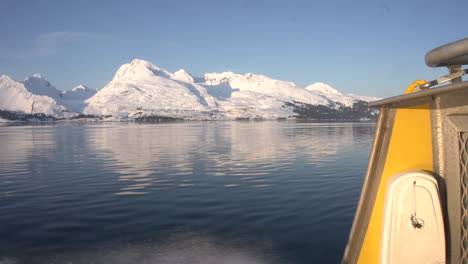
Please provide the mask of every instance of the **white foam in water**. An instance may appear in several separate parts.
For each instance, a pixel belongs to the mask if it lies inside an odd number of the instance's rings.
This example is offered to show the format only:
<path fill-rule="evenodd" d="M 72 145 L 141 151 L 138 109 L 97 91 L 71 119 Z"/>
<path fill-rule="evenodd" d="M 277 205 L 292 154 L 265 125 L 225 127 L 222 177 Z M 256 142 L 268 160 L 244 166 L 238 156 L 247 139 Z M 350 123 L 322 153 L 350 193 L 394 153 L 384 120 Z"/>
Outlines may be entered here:
<path fill-rule="evenodd" d="M 125 264 L 131 264 L 135 263 L 144 264 L 231 264 L 274 264 L 279 262 L 274 261 L 272 255 L 264 252 L 266 250 L 260 250 L 254 246 L 250 247 L 240 246 L 236 244 L 229 244 L 213 240 L 206 237 L 192 237 L 183 239 L 183 237 L 173 238 L 163 243 L 146 243 L 122 245 L 95 251 L 49 256 L 46 262 L 37 262 L 39 263 L 70 264 L 93 263 L 98 264 L 102 263 Z M 16 264 L 16 262 L 0 262 L 0 264 Z"/>
<path fill-rule="evenodd" d="M 17 261 L 15 259 L 7 257 L 0 257 L 0 264 L 17 264 Z"/>

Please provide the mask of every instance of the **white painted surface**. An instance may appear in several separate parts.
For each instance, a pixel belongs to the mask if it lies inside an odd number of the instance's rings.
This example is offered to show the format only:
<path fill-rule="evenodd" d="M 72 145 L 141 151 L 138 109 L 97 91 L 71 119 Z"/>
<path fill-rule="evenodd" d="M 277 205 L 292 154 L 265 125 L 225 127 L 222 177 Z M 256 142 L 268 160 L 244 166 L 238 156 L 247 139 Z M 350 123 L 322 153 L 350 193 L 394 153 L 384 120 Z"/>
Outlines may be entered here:
<path fill-rule="evenodd" d="M 421 171 L 407 171 L 393 176 L 388 183 L 383 217 L 382 230 L 381 253 L 381 263 L 445 263 L 445 237 L 442 213 L 439 196 L 438 185 L 433 176 L 428 173 Z M 410 217 L 414 216 L 424 225 L 420 228 L 414 228 Z"/>

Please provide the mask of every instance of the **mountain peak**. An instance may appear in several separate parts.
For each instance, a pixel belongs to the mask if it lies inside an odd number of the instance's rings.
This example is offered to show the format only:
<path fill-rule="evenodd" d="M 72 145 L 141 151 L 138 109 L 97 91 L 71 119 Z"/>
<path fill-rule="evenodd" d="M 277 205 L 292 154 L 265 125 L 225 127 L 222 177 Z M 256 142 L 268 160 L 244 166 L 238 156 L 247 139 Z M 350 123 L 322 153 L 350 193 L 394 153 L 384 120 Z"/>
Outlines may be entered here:
<path fill-rule="evenodd" d="M 173 74 L 173 79 L 185 82 L 187 82 L 191 83 L 196 82 L 195 81 L 192 75 L 187 72 L 186 70 L 182 69 L 179 70 Z"/>
<path fill-rule="evenodd" d="M 27 78 L 23 81 L 16 81 L 6 75 L 0 75 L 0 94 L 3 94 L 0 98 L 0 109 L 11 111 L 17 111 L 25 113 L 42 113 L 48 115 L 52 115 L 60 117 L 63 117 L 67 109 L 66 107 L 62 105 L 59 99 L 59 91 L 47 81 L 42 78 L 42 76 L 36 74 Z"/>
<path fill-rule="evenodd" d="M 24 81 L 33 80 L 41 80 L 47 82 L 48 82 L 41 74 L 37 73 L 34 74 L 26 78 Z"/>
<path fill-rule="evenodd" d="M 317 82 L 313 84 L 308 86 L 305 88 L 306 90 L 318 92 L 324 94 L 342 94 L 339 91 L 324 83 L 320 82 Z"/>
<path fill-rule="evenodd" d="M 264 92 L 268 91 L 273 92 L 276 94 L 285 91 L 289 88 L 295 89 L 298 88 L 294 83 L 290 82 L 273 79 L 267 76 L 259 74 L 248 73 L 244 74 L 238 74 L 231 72 L 225 72 L 221 73 L 208 73 L 204 75 L 204 80 L 205 84 L 212 85 L 218 85 L 222 83 L 227 83 L 233 88 L 243 90 L 249 90 L 259 92 Z"/>
<path fill-rule="evenodd" d="M 229 71 L 225 72 L 219 73 L 207 73 L 204 75 L 204 79 L 207 84 L 213 85 L 217 85 L 223 83 L 229 83 L 236 79 L 246 79 L 246 76 Z"/>
<path fill-rule="evenodd" d="M 2 74 L 0 76 L 0 81 L 13 81 L 13 80 L 10 76 Z"/>
<path fill-rule="evenodd" d="M 25 86 L 29 90 L 34 93 L 44 95 L 56 94 L 58 91 L 55 87 L 51 85 L 51 83 L 44 78 L 41 74 L 36 73 L 29 77 L 28 77 L 22 82 Z"/>
<path fill-rule="evenodd" d="M 91 90 L 90 88 L 83 84 L 81 84 L 71 89 L 73 91 L 86 91 Z"/>
<path fill-rule="evenodd" d="M 163 77 L 168 78 L 170 77 L 170 73 L 160 68 L 148 61 L 143 60 L 139 59 L 134 59 L 129 63 L 122 65 L 116 73 L 114 78 L 121 78 L 125 77 L 127 78 L 139 76 L 151 75 L 155 75 Z"/>
<path fill-rule="evenodd" d="M 148 61 L 140 59 L 135 59 L 128 63 L 134 67 L 145 67 L 154 69 L 158 70 L 162 70 L 160 68 Z"/>

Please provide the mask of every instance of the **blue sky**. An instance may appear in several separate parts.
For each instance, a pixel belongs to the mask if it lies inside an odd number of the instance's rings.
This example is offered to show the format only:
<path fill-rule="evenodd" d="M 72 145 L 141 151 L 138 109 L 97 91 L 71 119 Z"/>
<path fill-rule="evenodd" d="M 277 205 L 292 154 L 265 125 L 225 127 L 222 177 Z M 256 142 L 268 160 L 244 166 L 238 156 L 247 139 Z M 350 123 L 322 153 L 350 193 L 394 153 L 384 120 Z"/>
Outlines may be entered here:
<path fill-rule="evenodd" d="M 6 74 L 19 81 L 35 73 L 40 73 L 58 88 L 66 90 L 83 83 L 93 88 L 102 88 L 110 81 L 119 66 L 136 58 L 144 59 L 172 72 L 182 68 L 196 76 L 200 76 L 207 72 L 232 71 L 238 73 L 258 73 L 274 78 L 294 82 L 302 88 L 317 81 L 324 82 L 343 92 L 385 97 L 402 93 L 411 82 L 417 79 L 431 80 L 447 73 L 445 69 L 429 69 L 424 62 L 426 52 L 445 43 L 468 37 L 467 20 L 468 0 L 384 1 L 332 1 L 283 1 L 274 0 L 266 1 L 246 0 L 238 1 L 206 0 L 188 1 L 181 0 L 165 1 L 45 1 L 2 0 L 0 20 L 0 74 Z"/>

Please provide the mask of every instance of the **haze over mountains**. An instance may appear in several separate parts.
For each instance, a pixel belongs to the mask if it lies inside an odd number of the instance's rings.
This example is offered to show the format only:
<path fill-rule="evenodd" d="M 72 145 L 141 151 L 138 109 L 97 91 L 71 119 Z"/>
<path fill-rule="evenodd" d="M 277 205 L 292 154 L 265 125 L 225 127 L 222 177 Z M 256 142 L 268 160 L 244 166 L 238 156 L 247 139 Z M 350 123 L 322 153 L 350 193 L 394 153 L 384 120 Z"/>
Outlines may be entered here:
<path fill-rule="evenodd" d="M 332 113 L 356 108 L 357 103 L 379 100 L 379 98 L 342 93 L 323 83 L 315 83 L 305 88 L 298 87 L 294 83 L 273 79 L 266 76 L 250 73 L 242 75 L 231 72 L 209 73 L 200 78 L 192 76 L 184 69 L 173 73 L 166 71 L 147 61 L 135 59 L 130 63 L 122 65 L 108 84 L 98 91 L 81 85 L 65 92 L 57 89 L 40 75 L 36 74 L 21 81 L 16 81 L 5 75 L 0 76 L 0 110 L 30 114 L 43 114 L 57 118 L 69 118 L 81 114 L 97 116 L 110 116 L 114 119 L 133 119 L 154 116 L 201 120 L 250 119 L 267 119 L 290 118 L 306 113 L 321 111 Z"/>

